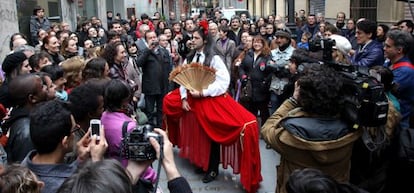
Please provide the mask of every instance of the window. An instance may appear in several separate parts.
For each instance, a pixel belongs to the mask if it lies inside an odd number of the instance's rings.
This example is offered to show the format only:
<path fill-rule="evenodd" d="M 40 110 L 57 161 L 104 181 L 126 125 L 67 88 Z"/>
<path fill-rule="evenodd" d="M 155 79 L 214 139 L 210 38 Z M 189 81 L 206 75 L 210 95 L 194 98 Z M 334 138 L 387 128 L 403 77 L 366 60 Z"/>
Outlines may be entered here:
<path fill-rule="evenodd" d="M 325 15 L 325 0 L 310 0 L 309 3 L 309 13 L 312 14 L 323 13 L 321 14 Z"/>
<path fill-rule="evenodd" d="M 377 1 L 375 0 L 351 0 L 350 9 L 350 17 L 357 19 L 360 18 L 366 18 L 376 22 L 377 19 Z"/>

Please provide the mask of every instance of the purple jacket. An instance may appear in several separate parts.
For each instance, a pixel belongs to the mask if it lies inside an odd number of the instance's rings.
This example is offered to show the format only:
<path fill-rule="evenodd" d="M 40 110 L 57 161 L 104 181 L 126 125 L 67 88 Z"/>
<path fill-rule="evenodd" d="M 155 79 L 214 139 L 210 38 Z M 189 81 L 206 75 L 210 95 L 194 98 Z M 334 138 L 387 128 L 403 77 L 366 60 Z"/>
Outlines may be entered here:
<path fill-rule="evenodd" d="M 106 111 L 102 114 L 101 121 L 105 131 L 105 137 L 108 143 L 108 147 L 107 152 L 110 158 L 114 158 L 121 161 L 121 164 L 125 167 L 127 166 L 128 160 L 120 158 L 120 152 L 122 137 L 122 126 L 125 121 L 130 121 L 127 131 L 130 132 L 136 126 L 136 122 L 134 120 L 123 113 L 119 112 L 110 112 Z M 140 178 L 150 180 L 155 183 L 156 177 L 156 173 L 150 166 L 148 168 Z"/>

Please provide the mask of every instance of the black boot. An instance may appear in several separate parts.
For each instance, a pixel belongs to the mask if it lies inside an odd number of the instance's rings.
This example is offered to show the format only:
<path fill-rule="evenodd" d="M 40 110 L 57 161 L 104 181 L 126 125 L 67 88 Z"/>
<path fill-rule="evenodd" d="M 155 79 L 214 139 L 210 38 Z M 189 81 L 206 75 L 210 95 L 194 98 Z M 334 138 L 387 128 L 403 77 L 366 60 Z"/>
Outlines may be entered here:
<path fill-rule="evenodd" d="M 211 172 L 206 173 L 202 180 L 204 184 L 205 183 L 208 183 L 214 180 L 215 180 L 216 176 L 217 178 L 218 173 L 214 171 L 209 171 Z"/>

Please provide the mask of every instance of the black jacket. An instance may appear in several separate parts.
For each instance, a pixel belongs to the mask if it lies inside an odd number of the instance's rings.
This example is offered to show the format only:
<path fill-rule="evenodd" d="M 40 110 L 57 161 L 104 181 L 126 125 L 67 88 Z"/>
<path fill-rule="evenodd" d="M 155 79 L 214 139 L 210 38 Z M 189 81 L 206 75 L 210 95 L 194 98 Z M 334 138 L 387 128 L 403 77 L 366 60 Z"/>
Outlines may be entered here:
<path fill-rule="evenodd" d="M 254 60 L 254 55 L 253 51 L 249 51 L 246 55 L 241 64 L 239 70 L 239 74 L 241 79 L 245 74 L 251 81 L 252 87 L 252 100 L 256 102 L 266 101 L 269 100 L 270 94 L 269 88 L 270 84 L 271 76 L 273 71 L 272 67 L 268 65 L 268 61 L 270 60 L 270 56 L 266 56 L 262 55 L 258 56 L 256 60 Z"/>
<path fill-rule="evenodd" d="M 142 76 L 142 92 L 146 95 L 155 95 L 159 94 L 164 95 L 168 92 L 169 88 L 169 82 L 168 78 L 173 66 L 171 57 L 166 49 L 159 47 L 157 52 L 152 51 L 146 47 L 141 47 L 137 50 L 139 50 L 137 60 L 137 65 L 142 68 L 143 75 Z"/>
<path fill-rule="evenodd" d="M 11 112 L 10 118 L 1 126 L 4 127 L 9 128 L 10 134 L 7 143 L 6 147 L 6 151 L 8 155 L 8 162 L 12 163 L 13 162 L 20 162 L 24 159 L 28 152 L 34 149 L 34 147 L 30 135 L 30 124 L 29 109 L 20 107 L 15 109 Z"/>

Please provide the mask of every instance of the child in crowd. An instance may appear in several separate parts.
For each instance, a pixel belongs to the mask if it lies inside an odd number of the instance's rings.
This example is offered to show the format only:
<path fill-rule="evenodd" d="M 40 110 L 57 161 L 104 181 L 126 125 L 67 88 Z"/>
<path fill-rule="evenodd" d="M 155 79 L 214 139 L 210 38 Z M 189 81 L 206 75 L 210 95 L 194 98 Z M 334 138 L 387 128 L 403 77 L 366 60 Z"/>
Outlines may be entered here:
<path fill-rule="evenodd" d="M 65 87 L 66 79 L 64 76 L 64 71 L 61 66 L 51 65 L 49 65 L 42 68 L 42 71 L 47 73 L 50 74 L 52 80 L 56 87 L 56 98 L 66 101 L 68 100 L 68 94 L 65 90 Z"/>
<path fill-rule="evenodd" d="M 309 32 L 305 32 L 304 34 L 303 32 L 301 39 L 301 43 L 300 41 L 297 45 L 297 48 L 301 48 L 304 49 L 309 50 L 309 40 L 311 36 L 311 33 Z"/>

